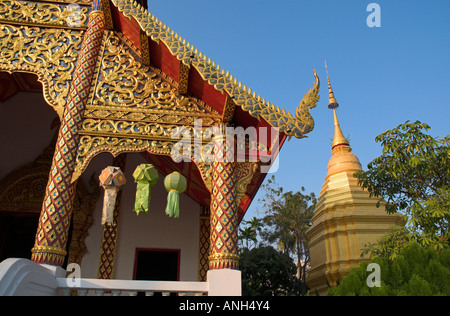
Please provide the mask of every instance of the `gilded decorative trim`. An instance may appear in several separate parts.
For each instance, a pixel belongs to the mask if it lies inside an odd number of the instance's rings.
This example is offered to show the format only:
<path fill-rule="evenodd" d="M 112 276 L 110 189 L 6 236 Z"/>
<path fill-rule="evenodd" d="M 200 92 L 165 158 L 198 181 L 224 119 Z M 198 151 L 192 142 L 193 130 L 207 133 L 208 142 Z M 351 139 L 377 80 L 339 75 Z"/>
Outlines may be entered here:
<path fill-rule="evenodd" d="M 179 70 L 178 90 L 180 94 L 186 94 L 188 91 L 189 76 L 189 72 L 190 68 L 186 65 L 184 63 L 180 63 Z"/>
<path fill-rule="evenodd" d="M 72 3 L 77 4 L 83 6 L 89 6 L 89 8 L 92 4 L 92 0 L 35 0 L 38 2 L 46 2 L 61 3 L 70 4 Z"/>
<path fill-rule="evenodd" d="M 207 272 L 209 268 L 209 259 L 208 259 L 210 243 L 210 211 L 209 207 L 201 206 L 199 221 L 199 245 L 198 268 L 198 281 L 207 281 Z"/>
<path fill-rule="evenodd" d="M 109 152 L 115 156 L 121 153 L 130 152 L 148 151 L 155 154 L 170 155 L 173 147 L 179 140 L 171 137 L 178 126 L 186 126 L 193 140 L 195 132 L 194 123 L 195 119 L 201 119 L 203 128 L 216 125 L 222 120 L 222 115 L 200 100 L 188 95 L 181 95 L 171 80 L 156 68 L 146 67 L 139 62 L 139 57 L 129 45 L 123 40 L 121 35 L 111 31 L 106 31 L 103 37 L 95 72 L 95 81 L 91 87 L 89 100 L 83 115 L 83 121 L 79 131 L 80 139 L 73 181 L 77 179 L 85 169 L 92 158 L 101 152 Z M 194 157 L 195 147 L 191 147 L 190 159 L 202 161 Z M 205 172 L 209 167 L 198 162 L 199 168 Z M 204 180 L 207 175 L 203 172 Z"/>
<path fill-rule="evenodd" d="M 258 168 L 258 163 L 254 162 L 238 162 L 236 168 L 236 175 L 235 173 L 236 181 L 236 196 L 237 194 L 236 202 L 238 206 L 242 198 L 247 191 L 247 187 L 253 178 L 255 173 Z"/>
<path fill-rule="evenodd" d="M 104 14 L 105 20 L 105 28 L 108 30 L 113 30 L 114 28 L 113 20 L 111 11 L 110 4 L 109 0 L 101 0 L 101 2 Z"/>
<path fill-rule="evenodd" d="M 214 126 L 219 118 L 218 116 L 213 116 L 209 114 L 205 114 L 199 113 L 194 115 L 192 112 L 182 111 L 177 111 L 165 110 L 143 109 L 139 108 L 129 109 L 125 108 L 121 110 L 114 106 L 102 106 L 88 105 L 84 113 L 84 118 L 89 119 L 94 119 L 118 121 L 119 120 L 131 123 L 138 122 L 142 122 L 164 124 L 174 124 L 183 126 L 192 125 L 196 119 L 202 119 L 203 126 Z"/>
<path fill-rule="evenodd" d="M 123 137 L 136 138 L 148 140 L 172 140 L 171 136 L 179 126 L 174 124 L 162 124 L 155 122 L 148 122 L 139 120 L 131 122 L 127 121 L 111 120 L 106 120 L 85 118 L 82 123 L 80 131 L 80 135 L 102 136 L 111 137 Z M 185 129 L 192 135 L 194 134 L 194 127 L 189 126 Z"/>
<path fill-rule="evenodd" d="M 140 34 L 140 42 L 141 50 L 140 48 L 142 64 L 146 66 L 150 66 L 150 58 L 149 43 L 149 39 L 143 31 L 141 31 Z"/>
<path fill-rule="evenodd" d="M 73 79 L 70 88 L 59 132 L 44 200 L 40 217 L 33 250 L 32 260 L 37 263 L 44 263 L 59 266 L 63 265 L 64 257 L 54 252 L 53 248 L 65 249 L 68 237 L 71 216 L 72 216 L 75 187 L 71 180 L 75 165 L 79 136 L 78 132 L 81 126 L 83 113 L 88 96 L 88 92 L 91 85 L 96 62 L 101 43 L 104 27 L 103 13 L 99 11 L 92 11 L 89 16 L 89 25 L 82 42 L 80 55 L 77 61 Z M 42 247 L 51 247 L 47 254 Z"/>
<path fill-rule="evenodd" d="M 37 157 L 34 161 L 26 164 L 18 168 L 7 174 L 4 178 L 0 179 L 0 211 L 6 212 L 15 211 L 32 211 L 40 212 L 40 208 L 41 208 L 48 176 L 50 169 L 50 164 L 54 149 L 54 146 L 50 146 L 45 149 L 41 155 Z"/>
<path fill-rule="evenodd" d="M 222 120 L 224 124 L 231 122 L 231 121 L 233 118 L 236 105 L 231 97 L 228 96 L 226 102 L 223 114 Z"/>
<path fill-rule="evenodd" d="M 66 257 L 67 251 L 66 251 L 58 246 L 59 247 L 45 246 L 34 246 L 31 250 L 32 255 L 32 259 L 34 262 L 43 263 L 60 263 L 57 265 L 61 266 L 64 261 Z"/>
<path fill-rule="evenodd" d="M 171 156 L 173 147 L 180 140 L 176 139 L 154 139 L 152 140 L 126 137 L 122 138 L 116 137 L 103 136 L 81 135 L 79 142 L 76 164 L 72 179 L 73 182 L 77 180 L 87 167 L 90 161 L 99 153 L 108 152 L 115 157 L 123 153 L 142 152 L 146 151 L 152 154 Z M 211 162 L 202 161 L 201 157 L 196 157 L 194 153 L 207 152 L 212 149 L 209 144 L 195 144 L 191 148 L 191 154 L 185 156 L 190 158 L 198 167 L 206 187 L 211 191 Z M 195 147 L 201 145 L 201 149 Z"/>
<path fill-rule="evenodd" d="M 116 106 L 118 111 L 128 111 L 131 109 L 135 109 L 139 110 L 144 109 L 165 110 L 170 111 L 175 114 L 179 111 L 190 113 L 194 116 L 198 114 L 208 114 L 212 117 L 219 118 L 219 113 L 199 102 L 193 98 L 180 95 L 180 93 L 151 68 L 143 65 L 133 56 L 133 54 L 114 32 L 107 31 L 103 40 L 101 60 L 99 64 L 99 71 L 96 83 L 92 88 L 89 105 L 98 106 Z"/>
<path fill-rule="evenodd" d="M 259 96 L 221 68 L 183 39 L 134 0 L 110 0 L 126 18 L 134 18 L 138 23 L 143 31 L 153 40 L 157 42 L 162 41 L 169 49 L 171 53 L 175 57 L 188 67 L 193 66 L 199 72 L 203 79 L 220 91 L 225 91 L 229 96 L 234 97 L 236 105 L 240 106 L 251 115 L 257 118 L 262 118 L 288 136 L 293 136 L 297 138 L 302 138 L 314 129 L 314 120 L 310 114 L 310 110 L 315 107 L 319 99 L 319 92 L 320 82 L 315 70 L 314 75 L 316 81 L 313 86 L 303 98 L 297 108 L 294 116 L 289 112 L 279 108 Z"/>
<path fill-rule="evenodd" d="M 105 152 L 109 152 L 115 157 L 121 153 L 142 152 L 147 151 L 153 154 L 169 155 L 174 144 L 174 142 L 166 141 L 151 141 L 143 139 L 120 138 L 114 137 L 94 136 L 84 135 L 80 137 L 77 158 L 75 169 L 73 174 L 72 181 L 76 181 L 78 178 L 84 171 L 91 160 L 100 153 Z"/>
<path fill-rule="evenodd" d="M 79 53 L 84 31 L 78 30 L 70 30 L 23 26 L 17 26 L 0 24 L 0 44 L 2 48 L 0 55 L 0 69 L 11 73 L 15 71 L 29 72 L 38 75 L 38 79 L 43 85 L 44 98 L 54 109 L 62 119 L 65 104 L 76 63 Z"/>
<path fill-rule="evenodd" d="M 236 192 L 236 162 L 226 160 L 226 149 L 231 147 L 233 142 L 220 136 L 215 138 L 214 145 L 214 160 L 212 164 L 212 177 L 210 229 L 210 244 L 209 269 L 238 269 L 239 260 L 238 251 L 238 206 L 236 202 L 237 197 Z"/>
<path fill-rule="evenodd" d="M 209 261 L 209 268 L 210 270 L 217 269 L 233 269 L 238 270 L 239 268 L 239 259 L 240 259 L 239 255 L 235 254 L 219 254 L 215 253 L 217 254 L 211 255 L 208 257 Z"/>
<path fill-rule="evenodd" d="M 0 0 L 0 22 L 23 25 L 33 25 L 68 28 L 75 29 L 86 29 L 86 24 L 88 19 L 89 7 L 70 7 L 66 4 L 43 3 L 28 1 L 4 0 Z M 76 13 L 78 26 L 70 25 L 67 22 L 72 20 L 75 15 L 74 13 L 77 8 L 78 10 Z"/>

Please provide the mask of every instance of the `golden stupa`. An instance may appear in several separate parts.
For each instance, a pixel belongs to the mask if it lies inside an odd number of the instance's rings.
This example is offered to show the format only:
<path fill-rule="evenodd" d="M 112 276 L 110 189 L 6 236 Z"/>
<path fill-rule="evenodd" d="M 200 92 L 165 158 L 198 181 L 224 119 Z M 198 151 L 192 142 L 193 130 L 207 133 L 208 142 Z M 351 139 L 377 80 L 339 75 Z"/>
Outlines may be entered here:
<path fill-rule="evenodd" d="M 354 173 L 362 169 L 359 159 L 353 154 L 349 142 L 343 135 L 336 113 L 337 104 L 328 75 L 329 95 L 329 108 L 333 110 L 335 131 L 331 147 L 332 156 L 328 163 L 327 175 L 325 179 L 312 220 L 312 225 L 307 232 L 309 241 L 311 264 L 307 280 L 311 293 L 317 292 L 321 295 L 325 295 L 328 288 L 327 283 L 333 286 L 345 276 L 352 267 L 356 267 L 364 260 L 369 260 L 361 257 L 361 251 L 367 243 L 374 243 L 394 225 L 402 225 L 402 216 L 398 214 L 389 215 L 385 211 L 383 202 L 377 209 L 378 198 L 369 197 L 369 193 L 358 186 Z"/>

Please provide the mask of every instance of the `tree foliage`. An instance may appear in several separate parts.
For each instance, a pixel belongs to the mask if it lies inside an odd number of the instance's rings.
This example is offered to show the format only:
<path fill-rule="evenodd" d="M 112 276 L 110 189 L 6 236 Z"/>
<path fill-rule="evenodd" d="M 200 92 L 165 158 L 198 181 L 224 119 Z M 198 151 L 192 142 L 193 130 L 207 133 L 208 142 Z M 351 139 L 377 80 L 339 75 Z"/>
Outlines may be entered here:
<path fill-rule="evenodd" d="M 367 171 L 359 171 L 355 175 L 358 179 L 358 183 L 372 195 L 379 197 L 387 202 L 386 209 L 388 213 L 400 212 L 404 213 L 407 220 L 405 236 L 411 240 L 423 246 L 430 246 L 436 249 L 442 249 L 449 246 L 450 194 L 450 135 L 435 138 L 427 134 L 430 129 L 429 125 L 417 121 L 413 123 L 408 121 L 393 129 L 384 132 L 376 137 L 376 142 L 380 142 L 383 148 L 382 155 L 369 163 Z"/>
<path fill-rule="evenodd" d="M 302 194 L 306 190 L 302 187 L 300 192 L 284 192 L 283 188 L 278 186 L 275 181 L 275 177 L 273 176 L 264 187 L 265 195 L 261 200 L 265 214 L 263 220 L 266 225 L 262 233 L 262 238 L 271 244 L 277 244 L 279 249 L 296 259 L 297 271 L 300 292 L 302 296 L 307 293 L 306 276 L 306 270 L 310 260 L 309 255 L 308 240 L 306 237 L 306 232 L 311 225 L 311 220 L 317 201 L 313 192 L 308 195 Z"/>
<path fill-rule="evenodd" d="M 251 249 L 256 246 L 257 246 L 258 242 L 258 237 L 263 227 L 263 221 L 259 218 L 254 217 L 248 221 L 243 220 L 239 228 L 238 238 L 239 244 L 239 249 Z"/>
<path fill-rule="evenodd" d="M 370 275 L 371 270 L 367 271 L 368 262 L 363 262 L 358 268 L 353 268 L 337 287 L 328 289 L 327 296 L 376 296 L 380 295 L 393 296 L 419 296 L 450 295 L 450 249 L 448 248 L 439 252 L 429 247 L 425 248 L 420 246 L 416 243 L 412 243 L 405 247 L 394 260 L 378 257 L 371 261 L 380 265 L 380 287 L 369 287 L 367 283 L 367 279 Z"/>
<path fill-rule="evenodd" d="M 393 226 L 390 231 L 385 234 L 378 240 L 374 243 L 367 243 L 362 251 L 361 257 L 366 257 L 368 254 L 372 260 L 377 257 L 384 258 L 391 260 L 395 260 L 398 256 L 401 251 L 413 242 L 409 231 L 403 226 Z"/>
<path fill-rule="evenodd" d="M 298 283 L 295 275 L 296 271 L 296 267 L 291 257 L 286 254 L 279 251 L 270 246 L 256 247 L 250 250 L 246 248 L 241 251 L 240 258 L 240 269 L 242 273 L 242 292 L 243 296 L 277 296 L 298 295 L 297 287 Z"/>

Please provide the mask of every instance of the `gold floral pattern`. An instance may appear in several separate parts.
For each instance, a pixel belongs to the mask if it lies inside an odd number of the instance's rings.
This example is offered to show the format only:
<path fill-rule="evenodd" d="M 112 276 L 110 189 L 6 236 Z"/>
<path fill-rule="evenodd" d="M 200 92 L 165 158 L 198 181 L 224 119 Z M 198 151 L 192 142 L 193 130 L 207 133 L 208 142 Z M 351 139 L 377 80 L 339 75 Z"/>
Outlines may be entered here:
<path fill-rule="evenodd" d="M 0 24 L 0 44 L 2 48 L 0 52 L 0 69 L 10 72 L 17 71 L 23 71 L 37 74 L 39 79 L 43 83 L 44 91 L 44 96 L 46 100 L 56 111 L 61 118 L 66 101 L 67 96 L 78 56 L 84 32 L 80 30 L 70 30 L 47 28 L 24 26 L 17 26 Z"/>
<path fill-rule="evenodd" d="M 8 23 L 17 24 L 24 24 L 33 25 L 33 24 L 54 26 L 61 27 L 82 28 L 86 28 L 86 24 L 89 11 L 89 7 L 84 7 L 66 4 L 60 3 L 62 4 L 44 3 L 27 1 L 5 0 L 0 0 L 0 21 L 4 21 Z M 75 14 L 78 26 L 69 25 L 71 21 L 75 21 Z"/>

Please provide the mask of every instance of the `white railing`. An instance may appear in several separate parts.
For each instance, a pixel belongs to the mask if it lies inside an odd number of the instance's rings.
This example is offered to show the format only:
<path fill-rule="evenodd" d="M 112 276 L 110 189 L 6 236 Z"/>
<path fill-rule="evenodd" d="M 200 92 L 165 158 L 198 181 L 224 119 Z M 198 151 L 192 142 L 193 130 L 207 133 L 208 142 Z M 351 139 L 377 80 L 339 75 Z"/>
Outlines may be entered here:
<path fill-rule="evenodd" d="M 24 296 L 37 295 L 42 296 L 71 295 L 75 289 L 78 296 L 89 295 L 97 295 L 101 296 L 108 295 L 136 295 L 140 292 L 150 295 L 157 293 L 164 295 L 175 293 L 179 295 L 195 296 L 199 295 L 218 296 L 241 296 L 241 272 L 237 270 L 227 269 L 207 271 L 207 282 L 171 281 L 110 280 L 79 278 L 66 278 L 66 271 L 59 267 L 35 263 L 27 259 L 9 258 L 0 263 L 0 296 Z"/>
<path fill-rule="evenodd" d="M 92 295 L 103 296 L 114 296 L 125 295 L 136 296 L 139 292 L 143 292 L 147 296 L 152 296 L 156 292 L 162 293 L 163 296 L 167 296 L 174 292 L 180 296 L 198 296 L 207 295 L 208 291 L 208 282 L 189 282 L 167 281 L 146 281 L 130 280 L 86 279 L 79 279 L 57 278 L 58 287 L 60 291 L 60 295 L 68 296 L 74 293 L 80 296 Z"/>

